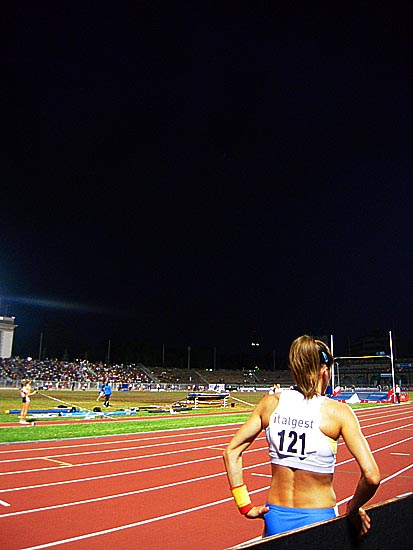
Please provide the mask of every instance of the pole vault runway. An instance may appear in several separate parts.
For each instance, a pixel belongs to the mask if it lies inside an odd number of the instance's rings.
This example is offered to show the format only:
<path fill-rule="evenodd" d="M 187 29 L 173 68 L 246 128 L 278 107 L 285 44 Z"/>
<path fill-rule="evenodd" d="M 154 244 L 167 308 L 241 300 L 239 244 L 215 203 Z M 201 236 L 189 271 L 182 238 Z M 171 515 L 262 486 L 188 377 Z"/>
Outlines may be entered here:
<path fill-rule="evenodd" d="M 175 550 L 198 549 L 219 550 L 260 538 L 263 522 L 247 520 L 239 514 L 230 496 L 221 453 L 239 425 L 231 425 L 148 433 L 136 433 L 122 436 L 0 445 L 0 547 L 4 550 L 54 548 L 68 550 L 113 548 L 117 550 L 135 548 L 143 550 Z M 382 474 L 382 484 L 371 503 L 379 502 L 413 491 L 413 404 L 383 406 L 357 411 L 363 431 L 374 453 Z M 243 456 L 244 476 L 254 503 L 264 503 L 270 480 L 267 445 L 263 433 Z M 340 442 L 334 483 L 340 512 L 342 515 L 358 480 L 358 467 Z"/>

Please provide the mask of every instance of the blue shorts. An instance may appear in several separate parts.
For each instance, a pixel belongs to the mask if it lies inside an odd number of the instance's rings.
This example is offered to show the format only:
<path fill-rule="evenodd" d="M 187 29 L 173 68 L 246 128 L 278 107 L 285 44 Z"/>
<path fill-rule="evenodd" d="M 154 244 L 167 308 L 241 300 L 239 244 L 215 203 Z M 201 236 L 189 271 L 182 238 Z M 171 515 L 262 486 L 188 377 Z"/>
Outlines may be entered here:
<path fill-rule="evenodd" d="M 329 519 L 336 518 L 336 508 L 296 508 L 284 507 L 271 504 L 266 505 L 271 509 L 264 515 L 265 527 L 265 536 L 271 536 L 316 523 Z"/>

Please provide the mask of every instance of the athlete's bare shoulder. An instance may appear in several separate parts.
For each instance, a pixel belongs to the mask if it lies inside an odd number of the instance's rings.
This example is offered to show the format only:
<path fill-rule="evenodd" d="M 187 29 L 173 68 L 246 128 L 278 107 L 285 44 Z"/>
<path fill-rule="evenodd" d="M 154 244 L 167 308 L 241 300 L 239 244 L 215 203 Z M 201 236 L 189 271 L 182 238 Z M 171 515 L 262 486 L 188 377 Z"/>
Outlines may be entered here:
<path fill-rule="evenodd" d="M 324 414 L 336 416 L 340 416 L 343 414 L 345 414 L 344 411 L 345 408 L 348 408 L 348 405 L 344 403 L 339 402 L 333 399 L 327 398 L 323 400 L 323 401 L 321 410 Z"/>
<path fill-rule="evenodd" d="M 332 432 L 326 434 L 335 439 L 342 431 L 344 426 L 352 425 L 357 422 L 354 413 L 348 404 L 331 399 L 325 399 L 322 405 L 321 414 L 322 412 L 322 420 L 321 425 L 323 431 Z"/>
<path fill-rule="evenodd" d="M 270 407 L 274 408 L 274 405 L 278 405 L 280 397 L 280 393 L 276 393 L 272 394 L 267 394 L 263 396 L 259 404 L 263 406 L 264 407 Z"/>
<path fill-rule="evenodd" d="M 276 394 L 268 394 L 263 397 L 260 401 L 255 410 L 260 414 L 263 427 L 264 428 L 268 427 L 270 416 L 278 406 L 280 393 Z"/>

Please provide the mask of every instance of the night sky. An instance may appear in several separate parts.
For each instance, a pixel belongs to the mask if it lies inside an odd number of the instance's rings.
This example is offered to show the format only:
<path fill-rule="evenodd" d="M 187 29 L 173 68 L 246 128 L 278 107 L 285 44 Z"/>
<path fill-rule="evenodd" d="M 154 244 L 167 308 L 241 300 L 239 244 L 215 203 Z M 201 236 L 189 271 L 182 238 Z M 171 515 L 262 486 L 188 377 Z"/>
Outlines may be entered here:
<path fill-rule="evenodd" d="M 334 334 L 338 353 L 348 338 L 379 330 L 413 340 L 412 140 L 413 53 L 411 35 L 411 13 L 362 2 L 352 14 L 327 13 L 323 10 L 281 10 L 276 3 L 158 2 L 39 2 L 18 1 L 15 36 L 9 45 L 6 72 L 12 85 L 12 144 L 18 152 L 6 159 L 6 184 L 3 188 L 0 282 L 1 313 L 16 316 L 14 353 L 36 356 L 40 332 L 50 353 L 75 355 L 87 351 L 93 360 L 103 358 L 109 338 L 115 354 L 129 341 L 146 341 L 157 347 L 201 347 L 235 351 L 246 349 L 254 339 L 265 349 L 285 353 L 292 339 L 303 333 Z"/>

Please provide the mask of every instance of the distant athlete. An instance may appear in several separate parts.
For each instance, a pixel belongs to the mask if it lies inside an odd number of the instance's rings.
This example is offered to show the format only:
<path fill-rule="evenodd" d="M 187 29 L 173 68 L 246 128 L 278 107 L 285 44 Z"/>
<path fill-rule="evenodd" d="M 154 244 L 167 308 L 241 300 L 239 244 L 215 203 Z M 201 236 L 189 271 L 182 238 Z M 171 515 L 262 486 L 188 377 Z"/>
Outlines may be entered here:
<path fill-rule="evenodd" d="M 31 380 L 27 379 L 23 381 L 23 384 L 20 390 L 20 394 L 22 401 L 20 419 L 19 424 L 30 424 L 26 420 L 27 413 L 29 408 L 30 400 L 31 396 L 37 393 L 37 390 L 32 390 L 31 385 Z"/>
<path fill-rule="evenodd" d="M 109 380 L 106 380 L 106 381 L 103 387 L 104 397 L 105 397 L 104 404 L 105 407 L 110 407 L 110 399 L 112 395 L 112 389 Z"/>
<path fill-rule="evenodd" d="M 347 506 L 347 516 L 361 537 L 366 535 L 370 528 L 370 519 L 362 506 L 373 497 L 380 483 L 380 473 L 368 444 L 361 431 L 357 418 L 349 406 L 324 396 L 330 380 L 330 371 L 333 361 L 329 348 L 323 342 L 305 335 L 296 339 L 290 347 L 289 363 L 296 386 L 292 389 L 264 396 L 250 417 L 232 439 L 224 453 L 224 459 L 231 491 L 240 512 L 249 519 L 260 518 L 265 520 L 265 536 L 274 535 L 336 517 L 336 497 L 333 487 L 333 474 L 336 460 L 337 442 L 341 436 L 360 468 L 360 477 L 354 494 Z M 263 429 L 265 430 L 270 454 L 272 477 L 266 505 L 253 506 L 243 481 L 242 462 L 242 453 L 247 450 Z"/>
<path fill-rule="evenodd" d="M 400 405 L 401 399 L 400 400 L 401 393 L 401 389 L 399 385 L 397 384 L 395 387 L 395 394 L 396 398 L 395 402 L 399 403 Z"/>

